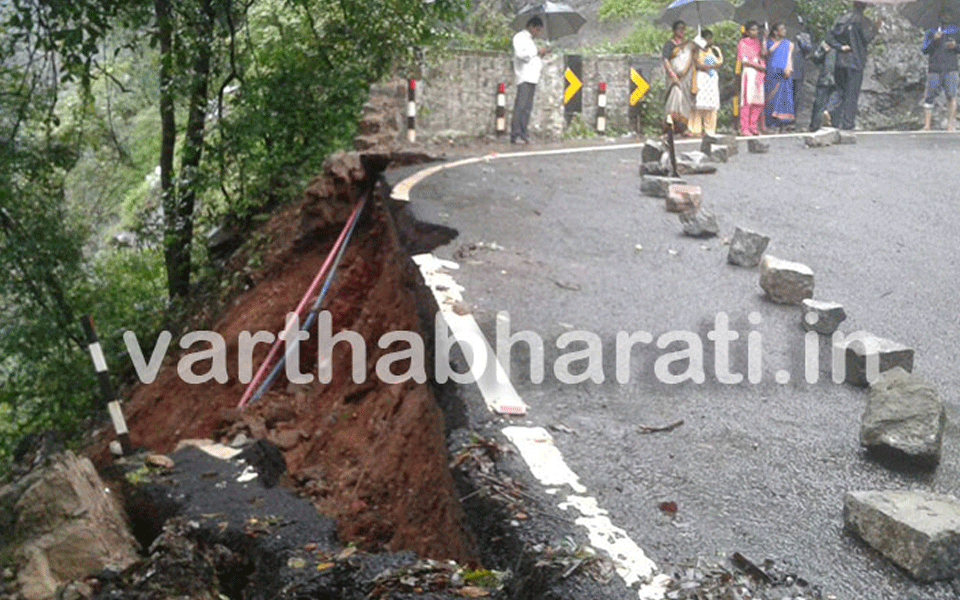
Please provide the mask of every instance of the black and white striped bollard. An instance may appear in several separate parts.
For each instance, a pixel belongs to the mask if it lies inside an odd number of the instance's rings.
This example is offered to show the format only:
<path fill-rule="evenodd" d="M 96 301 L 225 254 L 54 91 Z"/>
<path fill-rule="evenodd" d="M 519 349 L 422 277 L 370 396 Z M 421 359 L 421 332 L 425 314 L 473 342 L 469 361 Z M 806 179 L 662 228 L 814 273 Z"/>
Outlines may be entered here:
<path fill-rule="evenodd" d="M 597 123 L 596 129 L 600 133 L 604 133 L 606 128 L 606 82 L 600 82 L 598 94 Z"/>
<path fill-rule="evenodd" d="M 504 83 L 499 83 L 498 85 L 496 101 L 496 134 L 500 136 L 506 133 L 506 108 L 505 85 Z"/>
<path fill-rule="evenodd" d="M 95 329 L 92 318 L 88 315 L 84 315 L 81 319 L 81 323 L 87 337 L 89 353 L 91 357 L 97 374 L 99 385 L 118 439 L 122 455 L 130 455 L 131 447 L 128 429 L 119 403 L 114 392 L 104 354 Z"/>
<path fill-rule="evenodd" d="M 407 119 L 407 135 L 409 143 L 416 143 L 416 137 L 415 121 L 416 111 L 416 82 L 413 78 L 409 79 L 408 92 Z"/>

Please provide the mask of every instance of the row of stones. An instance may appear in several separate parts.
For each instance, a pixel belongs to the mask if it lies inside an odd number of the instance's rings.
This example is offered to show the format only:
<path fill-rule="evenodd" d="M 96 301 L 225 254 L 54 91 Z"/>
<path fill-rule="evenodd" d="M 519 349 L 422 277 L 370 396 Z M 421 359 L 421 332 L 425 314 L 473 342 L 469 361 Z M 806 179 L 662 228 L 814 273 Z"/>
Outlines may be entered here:
<path fill-rule="evenodd" d="M 915 350 L 891 340 L 863 332 L 855 336 L 834 339 L 845 359 L 845 382 L 870 388 L 868 403 L 861 419 L 860 443 L 873 457 L 892 465 L 924 468 L 936 466 L 940 461 L 946 410 L 935 388 L 912 374 Z M 960 577 L 960 501 L 950 496 L 921 492 L 897 491 L 848 492 L 844 502 L 845 526 L 921 582 Z M 784 260 L 766 253 L 771 237 L 738 226 L 730 242 L 727 263 L 746 268 L 759 268 L 761 289 L 772 302 L 802 306 L 801 328 L 823 335 L 833 335 L 848 316 L 840 303 L 814 300 L 814 271 L 805 264 Z M 702 209 L 702 189 L 671 176 L 669 151 L 659 141 L 648 141 L 643 148 L 641 193 L 666 200 L 665 210 L 678 213 L 684 234 L 695 237 L 711 237 L 720 233 L 715 215 Z M 707 162 L 725 162 L 739 151 L 736 136 L 714 137 L 705 135 L 699 152 L 682 153 L 676 161 L 678 175 L 714 173 L 717 167 Z M 854 134 L 826 128 L 802 137 L 805 146 L 814 148 L 857 143 Z M 771 145 L 753 138 L 747 142 L 749 153 L 767 153 Z M 876 360 L 878 376 L 871 381 L 867 363 Z"/>

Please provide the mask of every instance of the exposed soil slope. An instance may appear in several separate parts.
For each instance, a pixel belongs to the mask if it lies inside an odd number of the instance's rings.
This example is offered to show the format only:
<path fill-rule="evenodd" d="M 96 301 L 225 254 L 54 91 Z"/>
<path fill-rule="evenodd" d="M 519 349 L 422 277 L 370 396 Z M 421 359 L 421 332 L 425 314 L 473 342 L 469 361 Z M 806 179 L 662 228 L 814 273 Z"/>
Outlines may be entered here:
<path fill-rule="evenodd" d="M 234 408 L 246 387 L 238 381 L 237 354 L 239 332 L 279 331 L 315 275 L 359 196 L 372 192 L 378 171 L 387 163 L 384 157 L 345 154 L 331 157 L 300 203 L 279 212 L 256 234 L 267 253 L 258 272 L 249 274 L 250 288 L 232 301 L 212 328 L 227 341 L 228 384 L 190 385 L 178 375 L 174 344 L 154 383 L 138 386 L 124 405 L 133 443 L 160 452 L 170 452 L 180 439 L 211 438 L 226 442 L 242 431 L 252 438 L 266 437 L 284 450 L 289 476 L 288 481 L 312 497 L 320 511 L 336 519 L 341 540 L 357 542 L 365 550 L 412 550 L 425 557 L 471 562 L 475 555 L 449 471 L 442 416 L 428 384 L 385 385 L 375 375 L 376 360 L 389 350 L 379 348 L 377 342 L 387 331 L 422 331 L 415 300 L 419 274 L 400 246 L 389 213 L 376 201 L 369 203 L 323 306 L 332 313 L 333 332 L 347 330 L 360 334 L 366 343 L 366 382 L 352 382 L 350 350 L 346 343 L 335 346 L 332 362 L 334 376 L 331 384 L 292 385 L 282 376 L 264 398 L 241 413 Z M 317 374 L 316 329 L 301 347 L 301 372 Z M 254 350 L 254 370 L 265 358 L 269 345 L 259 343 Z M 227 268 L 239 271 L 250 255 L 242 252 Z M 103 442 L 91 451 L 102 460 L 107 459 Z M 206 372 L 208 361 L 193 365 L 196 373 Z"/>

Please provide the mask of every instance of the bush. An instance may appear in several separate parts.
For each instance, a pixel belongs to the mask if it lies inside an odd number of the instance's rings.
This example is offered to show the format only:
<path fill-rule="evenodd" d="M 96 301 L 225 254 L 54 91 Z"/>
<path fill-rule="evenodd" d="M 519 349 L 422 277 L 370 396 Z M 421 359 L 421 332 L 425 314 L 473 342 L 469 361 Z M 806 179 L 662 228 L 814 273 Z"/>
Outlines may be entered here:
<path fill-rule="evenodd" d="M 850 3 L 842 0 L 798 0 L 798 11 L 804 18 L 807 29 L 813 39 L 814 43 L 825 40 L 830 27 L 834 20 L 849 9 Z"/>

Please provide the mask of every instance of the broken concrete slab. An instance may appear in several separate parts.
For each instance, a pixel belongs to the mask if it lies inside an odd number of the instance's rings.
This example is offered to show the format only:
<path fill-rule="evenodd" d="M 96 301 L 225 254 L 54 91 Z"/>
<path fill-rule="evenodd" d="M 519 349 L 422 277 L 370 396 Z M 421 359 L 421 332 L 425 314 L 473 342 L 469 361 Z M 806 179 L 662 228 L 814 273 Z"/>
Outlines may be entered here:
<path fill-rule="evenodd" d="M 758 154 L 768 153 L 770 149 L 770 144 L 756 139 L 749 139 L 748 142 L 748 152 Z"/>
<path fill-rule="evenodd" d="M 918 491 L 857 491 L 848 493 L 844 496 L 844 520 L 846 527 L 890 560 L 905 570 L 915 579 L 923 582 L 950 579 L 960 576 L 960 500 L 952 496 Z"/>
<path fill-rule="evenodd" d="M 803 315 L 801 321 L 802 326 L 805 331 L 815 331 L 820 334 L 829 335 L 835 332 L 847 316 L 842 305 L 835 302 L 828 302 L 806 299 L 802 301 Z"/>
<path fill-rule="evenodd" d="M 883 373 L 870 387 L 870 397 L 863 415 L 860 436 L 861 445 L 882 459 L 889 457 L 901 464 L 929 467 L 940 463 L 943 435 L 946 419 L 945 409 L 936 388 L 901 368 L 896 367 Z"/>
<path fill-rule="evenodd" d="M 678 213 L 687 212 L 693 212 L 698 210 L 702 201 L 702 191 L 700 186 L 676 184 L 671 184 L 668 188 L 666 199 L 665 207 L 668 212 L 674 212 Z"/>
<path fill-rule="evenodd" d="M 747 268 L 753 268 L 759 265 L 763 254 L 770 241 L 769 237 L 754 231 L 737 227 L 731 240 L 728 255 L 728 263 Z"/>
<path fill-rule="evenodd" d="M 807 266 L 799 263 L 783 260 L 770 255 L 765 255 L 761 261 L 760 268 L 760 286 L 771 300 L 778 303 L 785 304 L 800 305 L 804 299 L 813 297 L 814 285 L 814 272 Z"/>
<path fill-rule="evenodd" d="M 841 135 L 838 129 L 830 127 L 826 127 L 803 136 L 804 144 L 808 147 L 825 147 L 841 143 Z"/>
<path fill-rule="evenodd" d="M 670 185 L 681 185 L 687 182 L 683 179 L 664 176 L 644 175 L 641 180 L 641 193 L 648 196 L 659 198 L 667 198 Z"/>
<path fill-rule="evenodd" d="M 850 131 L 839 131 L 839 143 L 842 145 L 851 145 L 857 143 L 857 139 L 856 134 Z"/>
<path fill-rule="evenodd" d="M 659 162 L 663 154 L 666 150 L 666 146 L 662 141 L 653 139 L 647 139 L 642 148 L 641 155 L 641 160 L 643 163 L 652 162 Z"/>
<path fill-rule="evenodd" d="M 692 237 L 703 238 L 713 237 L 719 234 L 719 227 L 715 215 L 702 209 L 680 212 L 679 219 L 682 225 L 684 234 Z"/>
<path fill-rule="evenodd" d="M 914 350 L 900 343 L 865 332 L 857 332 L 835 342 L 834 353 L 843 352 L 845 364 L 845 382 L 857 386 L 864 387 L 876 380 L 878 375 L 899 366 L 907 372 L 912 372 L 914 360 Z"/>

